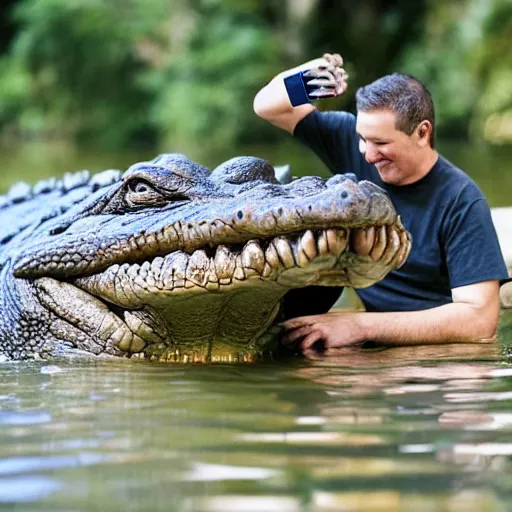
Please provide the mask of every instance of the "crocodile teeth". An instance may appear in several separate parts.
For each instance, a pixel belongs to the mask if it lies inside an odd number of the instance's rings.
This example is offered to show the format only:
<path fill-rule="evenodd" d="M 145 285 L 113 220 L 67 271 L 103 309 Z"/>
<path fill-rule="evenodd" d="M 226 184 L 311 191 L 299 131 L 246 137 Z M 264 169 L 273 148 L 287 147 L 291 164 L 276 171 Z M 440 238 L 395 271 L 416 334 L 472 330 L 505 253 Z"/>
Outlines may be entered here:
<path fill-rule="evenodd" d="M 280 266 L 280 262 L 279 258 L 278 253 L 275 246 L 271 243 L 270 243 L 265 252 L 265 258 L 268 265 L 273 268 L 276 269 Z"/>
<path fill-rule="evenodd" d="M 151 268 L 152 272 L 156 275 L 160 275 L 162 267 L 164 263 L 164 258 L 160 257 L 156 257 L 151 263 Z"/>
<path fill-rule="evenodd" d="M 211 236 L 209 223 L 205 222 L 204 222 L 199 225 L 199 226 L 202 236 L 205 240 L 209 240 Z"/>
<path fill-rule="evenodd" d="M 371 257 L 373 261 L 378 261 L 382 256 L 386 248 L 387 240 L 386 226 L 381 226 L 376 232 L 375 237 L 376 237 L 374 245 L 370 253 L 370 257 Z"/>
<path fill-rule="evenodd" d="M 214 258 L 214 262 L 217 275 L 218 279 L 231 279 L 235 270 L 236 257 L 227 247 L 223 245 L 219 245 L 217 248 L 216 253 Z"/>
<path fill-rule="evenodd" d="M 328 248 L 330 253 L 337 256 L 341 254 L 346 248 L 348 244 L 348 236 L 347 231 L 343 230 L 338 230 L 330 229 L 325 231 L 327 243 Z"/>
<path fill-rule="evenodd" d="M 251 239 L 245 246 L 242 251 L 241 256 L 241 262 L 244 268 L 249 268 L 254 270 L 260 275 L 263 271 L 265 263 L 265 257 L 262 249 L 257 241 Z"/>
<path fill-rule="evenodd" d="M 235 259 L 235 269 L 233 275 L 233 277 L 237 280 L 245 280 L 247 276 L 246 275 L 245 270 L 242 265 L 242 259 L 240 254 L 238 254 Z"/>
<path fill-rule="evenodd" d="M 183 251 L 176 251 L 163 257 L 159 256 L 139 264 L 114 265 L 102 273 L 78 279 L 79 285 L 85 290 L 104 291 L 104 297 L 115 302 L 133 307 L 146 295 L 161 295 L 161 291 L 182 293 L 185 288 L 216 291 L 225 286 L 251 279 L 280 279 L 295 284 L 298 276 L 305 275 L 308 280 L 301 281 L 302 285 L 316 281 L 321 270 L 333 271 L 339 280 L 345 264 L 353 265 L 351 282 L 366 286 L 386 271 L 386 267 L 398 268 L 406 259 L 411 247 L 409 236 L 401 224 L 367 228 L 331 229 L 315 232 L 308 230 L 303 233 L 276 237 L 271 240 L 248 240 L 240 251 L 225 245 L 216 246 L 214 257 L 208 257 L 209 250 L 197 249 L 189 255 Z M 119 332 L 114 335 L 116 343 L 128 348 L 133 342 L 125 333 Z M 346 258 L 339 258 L 347 249 L 351 252 Z M 133 346 L 138 350 L 140 344 L 137 340 Z M 328 271 L 321 279 L 326 283 Z"/>
<path fill-rule="evenodd" d="M 210 258 L 206 254 L 204 250 L 196 250 L 190 257 L 188 263 L 186 273 L 186 278 L 193 283 L 201 286 L 205 286 L 207 280 L 210 263 Z"/>
<path fill-rule="evenodd" d="M 295 263 L 290 245 L 288 241 L 285 237 L 277 237 L 272 241 L 271 245 L 274 245 L 281 261 L 285 268 L 288 269 L 295 267 Z"/>
<path fill-rule="evenodd" d="M 169 226 L 163 229 L 163 237 L 166 241 L 168 244 L 172 244 L 179 240 L 178 232 L 176 230 L 174 226 Z"/>
<path fill-rule="evenodd" d="M 385 265 L 389 265 L 398 251 L 400 247 L 400 238 L 396 230 L 393 226 L 387 226 L 387 234 L 388 242 L 385 250 L 381 258 L 381 260 Z"/>
<path fill-rule="evenodd" d="M 239 266 L 237 266 L 233 274 L 233 278 L 237 280 L 244 280 L 246 279 L 246 275 L 243 268 Z"/>
<path fill-rule="evenodd" d="M 308 229 L 302 237 L 300 241 L 303 251 L 310 260 L 314 259 L 317 255 L 317 251 L 315 239 L 313 232 Z"/>
<path fill-rule="evenodd" d="M 185 278 L 189 257 L 185 252 L 177 251 L 170 254 L 164 258 L 164 263 L 161 272 L 161 280 L 166 288 L 172 288 L 175 284 L 175 280 L 179 279 L 183 280 Z"/>
<path fill-rule="evenodd" d="M 299 267 L 303 268 L 307 266 L 311 260 L 312 260 L 318 255 L 317 250 L 315 238 L 313 232 L 309 229 L 298 241 L 294 248 L 295 258 Z"/>
<path fill-rule="evenodd" d="M 327 240 L 327 236 L 326 231 L 322 231 L 319 236 L 318 239 L 318 251 L 319 255 L 323 256 L 329 254 L 329 248 Z"/>
<path fill-rule="evenodd" d="M 408 241 L 408 237 L 405 231 L 403 231 L 399 234 L 401 242 L 400 248 L 389 265 L 398 268 L 400 268 L 407 258 L 411 247 Z"/>
<path fill-rule="evenodd" d="M 262 274 L 263 277 L 269 277 L 272 272 L 273 268 L 266 262 L 263 269 Z"/>
<path fill-rule="evenodd" d="M 370 254 L 375 240 L 375 229 L 372 225 L 371 227 L 364 229 L 357 229 L 352 231 L 352 247 L 354 252 L 362 256 L 366 256 Z"/>

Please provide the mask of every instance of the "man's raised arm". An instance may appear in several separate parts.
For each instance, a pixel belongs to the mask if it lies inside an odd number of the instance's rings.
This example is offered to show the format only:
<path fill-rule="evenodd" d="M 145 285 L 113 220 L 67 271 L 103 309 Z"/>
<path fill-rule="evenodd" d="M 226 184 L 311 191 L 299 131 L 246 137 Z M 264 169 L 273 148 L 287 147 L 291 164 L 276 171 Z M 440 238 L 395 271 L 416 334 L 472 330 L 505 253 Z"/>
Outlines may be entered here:
<path fill-rule="evenodd" d="M 304 80 L 307 86 L 309 100 L 338 96 L 347 89 L 347 75 L 342 67 L 343 61 L 339 54 L 326 54 L 321 58 L 312 60 L 301 65 L 283 72 L 278 75 L 268 84 L 259 91 L 254 99 L 253 107 L 256 114 L 272 124 L 293 134 L 296 125 L 316 108 L 307 99 L 304 104 L 293 106 L 290 96 L 292 90 L 285 85 L 285 79 L 305 71 Z"/>

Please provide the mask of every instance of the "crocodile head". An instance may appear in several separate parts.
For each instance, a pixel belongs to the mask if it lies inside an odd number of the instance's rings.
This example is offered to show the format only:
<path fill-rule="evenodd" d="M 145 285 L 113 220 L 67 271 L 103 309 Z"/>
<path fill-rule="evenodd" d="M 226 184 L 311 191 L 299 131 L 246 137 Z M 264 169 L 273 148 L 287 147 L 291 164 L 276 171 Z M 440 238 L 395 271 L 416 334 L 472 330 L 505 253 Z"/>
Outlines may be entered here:
<path fill-rule="evenodd" d="M 313 285 L 367 287 L 404 262 L 410 249 L 410 239 L 384 190 L 367 181 L 357 182 L 352 175 L 337 175 L 327 180 L 309 176 L 280 185 L 275 178 L 273 167 L 264 160 L 248 157 L 234 158 L 212 171 L 178 154 L 165 154 L 152 161 L 132 165 L 120 180 L 71 207 L 65 214 L 48 221 L 24 240 L 13 264 L 15 277 L 32 282 L 37 298 L 53 316 L 53 336 L 71 343 L 74 347 L 97 354 L 127 355 L 176 362 L 251 361 L 276 348 L 280 305 L 288 290 Z"/>

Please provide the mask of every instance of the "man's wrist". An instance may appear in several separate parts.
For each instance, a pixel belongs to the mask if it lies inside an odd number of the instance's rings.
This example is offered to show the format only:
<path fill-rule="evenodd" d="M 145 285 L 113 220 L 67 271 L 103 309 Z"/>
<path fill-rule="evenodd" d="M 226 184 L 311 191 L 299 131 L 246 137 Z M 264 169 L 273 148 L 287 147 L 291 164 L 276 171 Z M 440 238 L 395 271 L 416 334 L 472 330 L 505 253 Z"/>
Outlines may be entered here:
<path fill-rule="evenodd" d="M 284 83 L 287 94 L 292 107 L 294 107 L 306 104 L 311 103 L 311 99 L 308 94 L 302 71 L 284 78 Z"/>
<path fill-rule="evenodd" d="M 355 321 L 357 328 L 358 338 L 358 342 L 362 342 L 367 340 L 374 339 L 375 336 L 372 324 L 373 315 L 369 313 L 362 311 L 364 312 L 358 312 L 355 317 Z"/>

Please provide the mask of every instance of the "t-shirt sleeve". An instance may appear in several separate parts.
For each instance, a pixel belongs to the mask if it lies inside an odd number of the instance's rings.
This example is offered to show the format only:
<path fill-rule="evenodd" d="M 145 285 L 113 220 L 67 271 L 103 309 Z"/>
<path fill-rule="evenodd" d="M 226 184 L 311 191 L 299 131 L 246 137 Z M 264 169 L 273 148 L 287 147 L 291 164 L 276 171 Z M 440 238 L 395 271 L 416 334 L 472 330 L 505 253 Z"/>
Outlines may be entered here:
<path fill-rule="evenodd" d="M 294 131 L 294 136 L 315 152 L 327 167 L 334 173 L 353 173 L 360 178 L 364 159 L 359 151 L 357 134 L 355 129 L 356 119 L 353 114 L 346 112 L 320 112 L 315 110 L 298 123 Z"/>
<path fill-rule="evenodd" d="M 487 201 L 483 198 L 479 198 L 466 207 L 460 209 L 450 220 L 446 230 L 445 244 L 446 256 L 451 289 L 462 286 L 490 280 L 502 280 L 507 278 L 508 274 L 501 251 Z"/>

